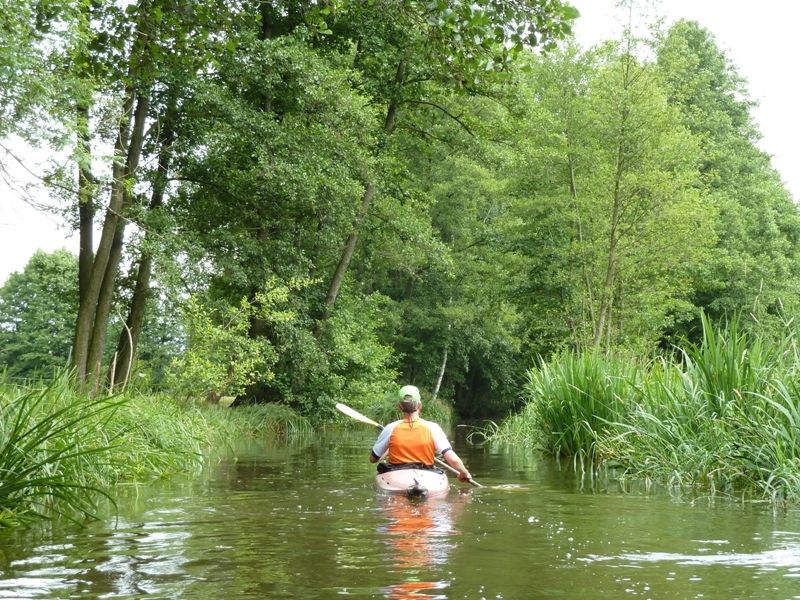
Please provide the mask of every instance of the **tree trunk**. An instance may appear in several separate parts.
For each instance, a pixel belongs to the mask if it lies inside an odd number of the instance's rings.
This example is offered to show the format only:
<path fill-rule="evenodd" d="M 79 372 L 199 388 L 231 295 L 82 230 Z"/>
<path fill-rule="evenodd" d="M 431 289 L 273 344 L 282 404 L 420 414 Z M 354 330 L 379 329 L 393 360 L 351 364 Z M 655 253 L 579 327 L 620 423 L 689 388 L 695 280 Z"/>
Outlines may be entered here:
<path fill-rule="evenodd" d="M 81 159 L 78 170 L 78 202 L 79 224 L 79 270 L 78 279 L 80 300 L 84 298 L 89 285 L 93 260 L 93 234 L 95 209 L 94 202 L 94 184 L 95 180 L 91 172 L 91 158 L 89 124 L 89 106 L 82 104 L 77 107 L 79 155 Z"/>
<path fill-rule="evenodd" d="M 358 237 L 359 230 L 362 223 L 368 212 L 370 206 L 375 194 L 375 188 L 374 183 L 368 183 L 363 196 L 360 210 L 353 225 L 353 229 L 346 241 L 339 261 L 333 275 L 326 298 L 324 311 L 321 320 L 324 321 L 329 318 L 336 300 L 354 252 Z"/>
<path fill-rule="evenodd" d="M 124 243 L 124 235 L 127 222 L 123 215 L 132 202 L 132 197 L 125 181 L 132 176 L 137 170 L 144 140 L 144 130 L 150 99 L 146 96 L 139 96 L 137 104 L 124 178 L 117 184 L 122 187 L 121 194 L 123 200 L 119 214 L 115 216 L 116 226 L 109 249 L 103 279 L 97 299 L 97 305 L 87 361 L 87 366 L 97 382 L 100 375 L 99 367 L 102 363 L 108 326 Z"/>
<path fill-rule="evenodd" d="M 147 49 L 152 35 L 149 12 L 150 0 L 143 0 L 139 6 L 136 35 L 130 55 L 128 76 L 114 151 L 110 196 L 99 244 L 79 303 L 73 352 L 73 362 L 79 384 L 85 384 L 89 375 L 97 369 L 98 357 L 102 357 L 102 348 L 98 355 L 97 344 L 105 339 L 105 332 L 99 335 L 94 332 L 97 326 L 104 330 L 107 326 L 106 322 L 99 323 L 98 316 L 105 310 L 100 308 L 100 299 L 107 285 L 113 288 L 118 264 L 110 264 L 118 228 L 128 195 L 126 183 L 136 170 L 141 152 L 145 117 L 147 112 L 147 98 L 140 95 L 133 126 L 133 135 L 131 114 L 138 95 L 137 88 L 141 73 L 151 67 L 147 59 Z"/>
<path fill-rule="evenodd" d="M 432 396 L 432 400 L 436 400 L 437 397 L 440 390 L 447 364 L 450 336 L 450 332 L 452 328 L 452 322 L 449 321 L 447 325 L 442 359 L 436 383 L 433 390 Z M 448 300 L 448 307 L 452 306 L 452 295 Z"/>
<path fill-rule="evenodd" d="M 435 401 L 437 397 L 440 390 L 446 368 L 448 357 L 448 346 L 446 345 L 443 351 L 442 361 L 440 367 L 438 377 L 432 393 L 432 400 Z"/>
<path fill-rule="evenodd" d="M 145 235 L 142 251 L 137 268 L 136 281 L 125 328 L 120 334 L 117 346 L 117 368 L 112 382 L 113 386 L 123 386 L 130 376 L 130 369 L 137 351 L 139 340 L 143 326 L 146 305 L 150 294 L 150 282 L 152 273 L 153 257 L 149 242 L 153 234 L 148 230 Z M 153 184 L 149 211 L 155 210 L 162 206 L 169 172 L 171 164 L 177 114 L 177 103 L 175 95 L 171 95 L 164 117 L 162 129 L 163 134 L 159 153 L 157 170 Z"/>
<path fill-rule="evenodd" d="M 320 321 L 326 321 L 330 316 L 354 252 L 361 226 L 368 212 L 376 191 L 373 181 L 368 181 L 363 195 L 360 209 L 353 224 L 351 232 L 346 241 L 329 286 L 322 315 Z M 383 129 L 384 135 L 389 135 L 395 130 L 397 114 L 399 103 L 399 94 L 395 93 L 395 97 L 389 103 Z M 399 88 L 403 84 L 407 63 L 402 59 L 398 65 L 395 77 L 395 87 Z"/>
<path fill-rule="evenodd" d="M 567 157 L 568 174 L 570 195 L 572 200 L 575 213 L 576 234 L 581 253 L 579 257 L 582 277 L 587 292 L 590 316 L 591 323 L 595 323 L 594 304 L 594 290 L 592 281 L 587 266 L 587 262 L 583 254 L 583 228 L 580 208 L 578 204 L 578 199 L 577 184 L 575 175 L 574 160 L 571 150 L 568 150 Z"/>
<path fill-rule="evenodd" d="M 619 144 L 617 149 L 613 201 L 605 279 L 600 294 L 600 306 L 598 310 L 598 317 L 594 327 L 593 347 L 598 348 L 601 343 L 605 329 L 611 327 L 611 312 L 613 304 L 613 297 L 617 272 L 617 261 L 618 229 L 621 217 L 621 184 L 624 171 L 624 141 L 625 129 L 624 125 L 628 112 L 624 110 Z M 606 335 L 610 340 L 610 330 Z"/>
<path fill-rule="evenodd" d="M 93 261 L 90 275 L 80 301 L 76 325 L 76 331 L 73 354 L 73 359 L 79 383 L 85 382 L 89 370 L 88 363 L 89 347 L 94 325 L 97 305 L 119 214 L 122 209 L 123 199 L 123 182 L 124 168 L 117 159 L 112 168 L 113 181 L 109 202 L 98 248 Z M 134 94 L 131 88 L 123 106 L 123 113 L 115 145 L 115 156 L 120 157 L 126 149 L 129 132 L 130 120 L 129 116 L 134 100 Z"/>
<path fill-rule="evenodd" d="M 599 347 L 605 334 L 607 347 L 611 344 L 612 311 L 617 279 L 619 257 L 617 255 L 618 245 L 623 233 L 621 232 L 622 208 L 622 181 L 627 167 L 626 160 L 626 141 L 628 120 L 630 116 L 627 94 L 632 81 L 631 70 L 632 61 L 631 52 L 631 41 L 629 37 L 624 72 L 623 88 L 625 95 L 621 110 L 618 137 L 616 147 L 616 160 L 614 177 L 613 206 L 610 226 L 609 243 L 605 280 L 601 292 L 600 305 L 592 343 L 595 348 Z"/>

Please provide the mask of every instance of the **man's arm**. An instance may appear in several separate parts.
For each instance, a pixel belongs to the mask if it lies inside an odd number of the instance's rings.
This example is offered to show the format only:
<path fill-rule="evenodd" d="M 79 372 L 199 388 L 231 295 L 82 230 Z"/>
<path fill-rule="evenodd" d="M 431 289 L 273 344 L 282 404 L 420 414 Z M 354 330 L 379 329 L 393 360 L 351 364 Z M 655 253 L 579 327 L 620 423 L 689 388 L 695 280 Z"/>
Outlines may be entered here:
<path fill-rule="evenodd" d="M 459 481 L 466 482 L 472 479 L 470 473 L 454 450 L 449 449 L 442 455 L 448 464 L 459 472 L 458 477 Z"/>
<path fill-rule="evenodd" d="M 371 450 L 369 459 L 371 463 L 376 463 L 387 454 L 388 450 L 390 437 L 395 424 L 391 423 L 382 430 Z"/>
<path fill-rule="evenodd" d="M 471 479 L 471 475 L 460 458 L 452 448 L 450 443 L 445 434 L 439 425 L 434 423 L 429 423 L 433 435 L 435 448 L 442 456 L 451 467 L 458 471 L 458 479 L 463 482 L 467 482 Z"/>

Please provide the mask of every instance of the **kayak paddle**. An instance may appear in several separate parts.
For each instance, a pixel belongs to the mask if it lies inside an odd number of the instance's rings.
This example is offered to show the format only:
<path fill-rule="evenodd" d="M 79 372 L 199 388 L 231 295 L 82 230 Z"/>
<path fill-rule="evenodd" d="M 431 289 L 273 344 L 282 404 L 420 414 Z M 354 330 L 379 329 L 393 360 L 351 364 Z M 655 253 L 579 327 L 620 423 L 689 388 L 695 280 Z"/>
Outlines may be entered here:
<path fill-rule="evenodd" d="M 360 413 L 348 406 L 341 403 L 336 403 L 336 407 L 339 411 L 352 418 L 361 422 L 375 426 L 382 430 L 384 426 Z M 435 462 L 458 476 L 459 471 L 452 467 L 441 459 L 434 457 Z M 469 479 L 468 482 L 475 487 L 484 487 L 472 479 Z"/>

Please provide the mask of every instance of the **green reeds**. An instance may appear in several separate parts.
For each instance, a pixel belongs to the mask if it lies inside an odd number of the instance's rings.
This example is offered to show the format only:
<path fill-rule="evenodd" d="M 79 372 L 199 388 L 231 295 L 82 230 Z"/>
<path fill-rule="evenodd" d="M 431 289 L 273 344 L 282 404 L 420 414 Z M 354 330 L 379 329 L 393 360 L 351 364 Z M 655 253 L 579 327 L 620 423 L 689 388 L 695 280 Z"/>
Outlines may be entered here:
<path fill-rule="evenodd" d="M 777 501 L 800 502 L 800 387 L 796 375 L 800 367 L 792 329 L 780 340 L 741 330 L 736 320 L 717 330 L 704 318 L 703 344 L 679 349 L 670 358 L 662 357 L 636 368 L 631 361 L 596 353 L 561 356 L 530 371 L 524 391 L 528 403 L 520 414 L 485 432 L 490 440 L 536 447 L 552 454 L 571 456 L 596 468 L 610 464 L 623 470 L 623 477 L 655 481 L 680 489 L 693 488 L 715 493 L 745 495 Z"/>
<path fill-rule="evenodd" d="M 295 412 L 287 406 L 275 404 L 257 404 L 240 407 L 233 410 L 217 407 L 214 411 L 204 409 L 203 413 L 208 417 L 214 416 L 217 427 L 225 427 L 229 429 L 231 434 L 240 435 L 263 436 L 275 439 L 300 438 L 311 435 L 315 429 L 308 419 Z"/>
<path fill-rule="evenodd" d="M 22 524 L 55 517 L 79 520 L 95 515 L 96 501 L 104 497 L 110 499 L 113 484 L 121 480 L 147 479 L 201 468 L 205 454 L 213 447 L 244 436 L 288 437 L 302 435 L 310 430 L 309 422 L 284 406 L 255 406 L 236 409 L 180 403 L 163 396 L 126 395 L 92 400 L 76 392 L 68 374 L 63 374 L 45 388 L 24 390 L 0 380 L 0 526 Z"/>
<path fill-rule="evenodd" d="M 625 414 L 631 387 L 638 380 L 638 369 L 635 362 L 597 353 L 567 354 L 558 357 L 549 363 L 543 363 L 528 372 L 523 394 L 527 402 L 522 414 L 503 423 L 491 436 L 496 439 L 537 447 L 548 453 L 558 456 L 571 456 L 582 460 L 594 461 L 597 441 L 603 437 L 612 423 L 622 420 Z"/>
<path fill-rule="evenodd" d="M 720 329 L 715 329 L 704 314 L 702 318 L 703 336 L 701 345 L 688 345 L 682 352 L 686 374 L 703 393 L 712 410 L 718 415 L 723 415 L 729 404 L 738 402 L 745 394 L 764 391 L 774 372 L 785 371 L 786 365 L 783 361 L 785 350 L 779 342 L 768 342 L 761 336 L 750 334 L 740 328 L 738 318 L 734 317 L 728 325 Z"/>
<path fill-rule="evenodd" d="M 2 416 L 0 420 L 0 524 L 24 523 L 58 514 L 70 518 L 74 515 L 93 515 L 95 497 L 109 495 L 99 487 L 103 484 L 84 467 L 101 458 L 112 448 L 113 440 L 106 438 L 98 439 L 93 433 L 104 428 L 120 405 L 119 401 L 109 398 L 78 404 L 58 393 L 58 386 L 55 384 L 43 390 L 28 392 L 2 403 Z"/>

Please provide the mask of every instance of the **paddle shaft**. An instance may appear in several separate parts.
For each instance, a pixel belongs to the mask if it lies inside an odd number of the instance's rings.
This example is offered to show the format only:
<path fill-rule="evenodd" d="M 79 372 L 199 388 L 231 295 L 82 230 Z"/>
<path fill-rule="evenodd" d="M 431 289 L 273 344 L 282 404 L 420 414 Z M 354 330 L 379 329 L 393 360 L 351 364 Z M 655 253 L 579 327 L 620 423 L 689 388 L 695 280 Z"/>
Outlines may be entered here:
<path fill-rule="evenodd" d="M 341 403 L 337 403 L 336 408 L 345 414 L 364 423 L 375 426 L 382 430 L 384 429 L 384 426 L 377 422 L 356 411 L 350 407 Z M 434 461 L 439 465 L 457 475 L 460 474 L 458 470 L 454 468 L 444 461 L 434 456 Z M 482 485 L 470 478 L 467 482 L 476 487 L 483 487 Z"/>

